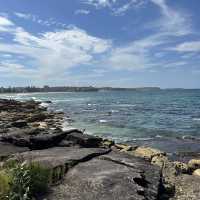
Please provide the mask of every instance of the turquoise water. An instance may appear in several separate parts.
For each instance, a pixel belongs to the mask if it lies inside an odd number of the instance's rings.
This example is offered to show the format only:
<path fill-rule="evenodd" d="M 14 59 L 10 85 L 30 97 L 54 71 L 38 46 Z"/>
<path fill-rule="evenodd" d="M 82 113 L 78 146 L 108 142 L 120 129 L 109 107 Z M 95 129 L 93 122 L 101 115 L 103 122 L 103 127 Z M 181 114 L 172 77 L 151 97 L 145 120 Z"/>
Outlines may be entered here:
<path fill-rule="evenodd" d="M 54 103 L 49 105 L 49 109 L 60 110 L 65 112 L 66 116 L 70 116 L 71 120 L 70 125 L 78 128 L 85 129 L 89 133 L 121 141 L 149 140 L 155 138 L 167 137 L 168 138 L 181 138 L 184 136 L 193 136 L 200 139 L 200 90 L 160 90 L 162 91 L 142 92 L 131 91 L 101 92 L 75 93 L 41 93 L 19 94 L 9 94 L 0 95 L 0 97 L 13 98 L 20 100 L 31 99 L 31 98 L 42 101 L 46 100 L 50 100 Z"/>

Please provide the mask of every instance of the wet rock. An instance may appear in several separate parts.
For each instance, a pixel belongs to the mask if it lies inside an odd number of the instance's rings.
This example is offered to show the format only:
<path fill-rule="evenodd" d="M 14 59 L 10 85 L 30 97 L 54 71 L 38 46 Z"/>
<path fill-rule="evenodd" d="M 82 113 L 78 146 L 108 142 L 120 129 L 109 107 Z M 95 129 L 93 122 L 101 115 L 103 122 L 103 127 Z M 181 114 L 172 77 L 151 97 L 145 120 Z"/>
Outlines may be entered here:
<path fill-rule="evenodd" d="M 151 159 L 155 156 L 166 155 L 166 153 L 161 151 L 160 150 L 148 147 L 141 147 L 143 146 L 139 147 L 132 153 L 136 156 L 141 157 L 143 158 L 151 161 Z"/>
<path fill-rule="evenodd" d="M 102 138 L 97 137 L 90 135 L 84 134 L 80 131 L 75 131 L 77 132 L 73 132 L 67 135 L 65 139 L 68 140 L 72 141 L 77 144 L 81 145 L 83 147 L 97 147 L 101 146 Z"/>
<path fill-rule="evenodd" d="M 151 166 L 146 162 L 138 158 L 135 158 L 127 154 L 117 153 L 107 154 L 91 160 L 87 162 L 81 163 L 72 168 L 65 176 L 63 181 L 61 185 L 53 187 L 51 192 L 46 198 L 49 200 L 56 200 L 54 199 L 64 200 L 66 199 L 71 200 L 73 199 L 80 200 L 142 200 L 146 199 L 151 200 L 157 199 L 158 192 L 159 178 L 160 180 L 159 170 L 155 167 Z"/>

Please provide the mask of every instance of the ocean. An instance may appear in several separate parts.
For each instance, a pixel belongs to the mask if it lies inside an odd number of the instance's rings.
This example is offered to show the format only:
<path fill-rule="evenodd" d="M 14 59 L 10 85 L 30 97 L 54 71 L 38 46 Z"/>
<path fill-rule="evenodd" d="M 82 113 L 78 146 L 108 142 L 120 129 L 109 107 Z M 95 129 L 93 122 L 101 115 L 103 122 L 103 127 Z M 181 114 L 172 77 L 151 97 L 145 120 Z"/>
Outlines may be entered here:
<path fill-rule="evenodd" d="M 199 151 L 200 131 L 200 90 L 191 90 L 175 89 L 173 90 L 143 91 L 113 91 L 91 92 L 48 93 L 9 94 L 1 94 L 0 98 L 13 98 L 19 100 L 23 100 L 32 99 L 40 101 L 51 100 L 52 104 L 45 105 L 50 109 L 57 111 L 63 111 L 66 116 L 65 128 L 70 127 L 76 127 L 83 130 L 85 129 L 86 133 L 100 136 L 106 138 L 113 139 L 118 142 L 122 142 L 144 144 L 160 148 L 169 151 L 186 150 Z"/>

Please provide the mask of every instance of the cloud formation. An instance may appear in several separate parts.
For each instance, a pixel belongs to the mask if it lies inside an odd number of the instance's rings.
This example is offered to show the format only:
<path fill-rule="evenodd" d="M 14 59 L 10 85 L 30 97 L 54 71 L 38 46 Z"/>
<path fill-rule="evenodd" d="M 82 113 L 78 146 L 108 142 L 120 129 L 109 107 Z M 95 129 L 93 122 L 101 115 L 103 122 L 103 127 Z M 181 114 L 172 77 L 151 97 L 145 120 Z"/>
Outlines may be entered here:
<path fill-rule="evenodd" d="M 89 10 L 79 9 L 80 10 L 76 10 L 75 13 L 76 15 L 83 14 L 81 15 L 86 15 L 90 14 L 90 11 Z"/>
<path fill-rule="evenodd" d="M 30 72 L 30 68 L 32 68 L 31 72 L 36 73 L 42 77 L 52 77 L 62 75 L 69 68 L 74 67 L 81 64 L 82 65 L 86 64 L 92 60 L 94 55 L 100 54 L 106 51 L 110 48 L 111 44 L 110 40 L 106 40 L 92 36 L 83 30 L 73 27 L 63 30 L 52 32 L 47 32 L 36 36 L 26 31 L 21 27 L 14 26 L 14 23 L 5 18 L 6 19 L 1 18 L 2 22 L 0 28 L 7 28 L 5 31 L 13 37 L 13 43 L 12 44 L 4 42 L 0 44 L 0 52 L 21 55 L 27 58 L 27 59 L 32 61 L 28 64 L 31 66 L 24 67 L 20 64 L 14 63 L 17 61 L 9 60 L 0 63 L 1 69 L 5 72 L 15 73 L 15 75 L 26 75 Z"/>

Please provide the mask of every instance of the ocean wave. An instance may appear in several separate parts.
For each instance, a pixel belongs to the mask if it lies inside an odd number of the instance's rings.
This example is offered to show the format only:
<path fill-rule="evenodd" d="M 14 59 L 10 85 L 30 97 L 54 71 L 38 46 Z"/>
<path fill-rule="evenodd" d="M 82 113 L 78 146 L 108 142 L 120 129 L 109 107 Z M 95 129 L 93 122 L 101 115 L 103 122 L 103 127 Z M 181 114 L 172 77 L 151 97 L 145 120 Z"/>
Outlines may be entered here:
<path fill-rule="evenodd" d="M 45 108 L 49 107 L 49 103 L 44 103 L 43 101 L 40 105 L 41 107 L 45 107 Z"/>
<path fill-rule="evenodd" d="M 98 121 L 101 123 L 107 123 L 108 121 L 104 119 L 102 119 Z"/>
<path fill-rule="evenodd" d="M 136 107 L 136 105 L 134 104 L 115 104 L 111 106 L 122 107 Z"/>
<path fill-rule="evenodd" d="M 193 118 L 193 121 L 200 121 L 200 118 Z"/>

